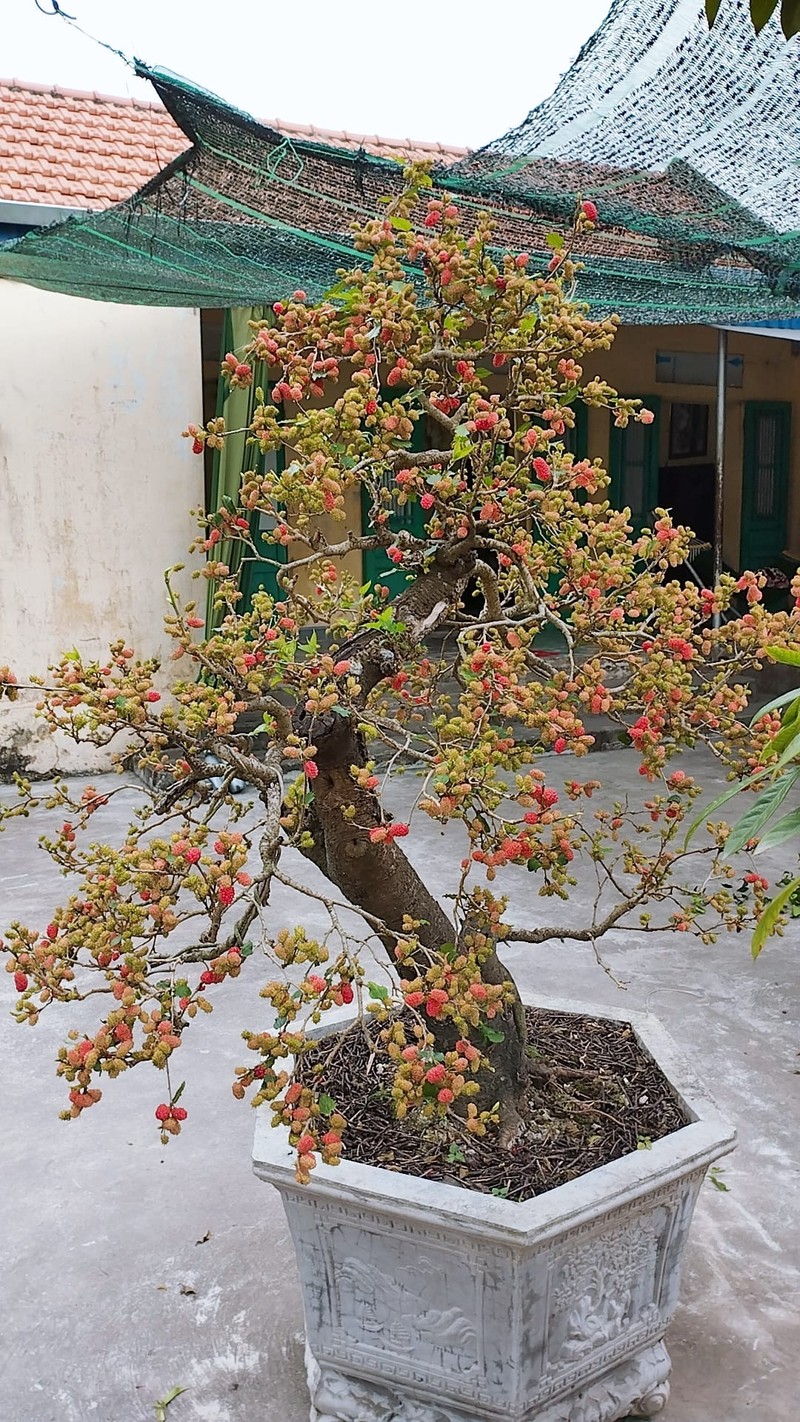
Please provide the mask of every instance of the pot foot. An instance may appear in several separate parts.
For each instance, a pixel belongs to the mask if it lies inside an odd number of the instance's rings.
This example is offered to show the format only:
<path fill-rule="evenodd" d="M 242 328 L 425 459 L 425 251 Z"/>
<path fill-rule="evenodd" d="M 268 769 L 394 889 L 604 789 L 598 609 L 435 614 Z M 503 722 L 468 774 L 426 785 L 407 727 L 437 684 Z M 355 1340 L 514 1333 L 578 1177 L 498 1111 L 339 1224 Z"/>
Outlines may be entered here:
<path fill-rule="evenodd" d="M 311 1401 L 310 1422 L 482 1422 L 482 1417 L 419 1401 L 381 1384 L 348 1376 L 326 1365 L 320 1366 L 306 1348 L 306 1366 Z"/>
<path fill-rule="evenodd" d="M 538 1410 L 534 1407 L 525 1416 L 525 1422 L 620 1422 L 624 1419 L 639 1419 L 657 1417 L 666 1405 L 670 1391 L 668 1378 L 671 1370 L 671 1362 L 663 1342 L 657 1342 L 619 1364 L 599 1378 L 571 1395 Z"/>
<path fill-rule="evenodd" d="M 658 1342 L 619 1364 L 593 1383 L 557 1401 L 530 1407 L 514 1414 L 514 1422 L 620 1422 L 626 1418 L 647 1419 L 659 1416 L 666 1405 L 669 1395 L 670 1358 L 662 1342 Z M 379 1383 L 349 1376 L 327 1365 L 320 1366 L 307 1349 L 306 1360 L 308 1380 L 312 1402 L 310 1422 L 494 1422 L 498 1415 L 495 1410 L 470 1412 L 449 1403 L 424 1402 Z"/>

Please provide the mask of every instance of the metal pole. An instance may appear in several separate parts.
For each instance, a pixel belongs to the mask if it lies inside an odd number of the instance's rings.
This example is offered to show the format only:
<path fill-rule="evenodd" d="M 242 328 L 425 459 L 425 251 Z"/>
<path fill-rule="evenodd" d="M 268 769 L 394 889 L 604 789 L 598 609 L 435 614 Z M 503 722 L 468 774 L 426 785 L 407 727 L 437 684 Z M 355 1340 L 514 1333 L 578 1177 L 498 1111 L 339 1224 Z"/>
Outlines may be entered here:
<path fill-rule="evenodd" d="M 724 473 L 726 417 L 727 355 L 727 331 L 720 329 L 718 335 L 717 397 L 716 412 L 716 446 L 714 506 L 713 561 L 713 586 L 717 586 L 722 575 L 723 563 L 724 499 Z M 719 627 L 721 618 L 719 613 L 713 613 L 713 626 Z"/>

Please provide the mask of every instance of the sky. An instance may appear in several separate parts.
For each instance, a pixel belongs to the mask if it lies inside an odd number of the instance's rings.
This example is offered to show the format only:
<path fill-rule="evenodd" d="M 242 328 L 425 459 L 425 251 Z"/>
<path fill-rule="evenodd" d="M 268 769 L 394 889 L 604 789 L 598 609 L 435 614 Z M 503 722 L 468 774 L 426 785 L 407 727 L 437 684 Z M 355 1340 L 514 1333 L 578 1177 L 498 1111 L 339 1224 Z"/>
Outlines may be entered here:
<path fill-rule="evenodd" d="M 609 9 L 610 0 L 562 0 L 557 6 L 542 0 L 320 0 L 148 0 L 56 0 L 84 31 L 123 53 L 183 75 L 256 116 L 394 137 L 408 137 L 476 147 L 519 123 L 536 103 L 546 97 Z M 123 61 L 53 14 L 51 0 L 0 0 L 0 76 L 124 96 L 154 97 L 149 85 L 135 79 Z"/>

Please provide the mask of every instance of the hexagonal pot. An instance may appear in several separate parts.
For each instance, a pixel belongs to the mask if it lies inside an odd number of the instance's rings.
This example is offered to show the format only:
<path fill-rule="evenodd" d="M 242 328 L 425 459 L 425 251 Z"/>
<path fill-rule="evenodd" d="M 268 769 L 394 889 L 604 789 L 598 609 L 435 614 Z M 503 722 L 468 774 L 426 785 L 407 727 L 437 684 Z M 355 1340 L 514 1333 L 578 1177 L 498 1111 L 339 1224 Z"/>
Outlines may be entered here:
<path fill-rule="evenodd" d="M 280 1190 L 296 1250 L 304 1300 L 312 1422 L 614 1422 L 627 1416 L 652 1417 L 668 1401 L 670 1361 L 662 1340 L 677 1304 L 681 1263 L 697 1193 L 709 1165 L 734 1147 L 735 1133 L 710 1102 L 662 1027 L 649 1014 L 603 1012 L 582 1003 L 537 999 L 535 1006 L 626 1021 L 670 1082 L 691 1123 L 665 1138 L 522 1204 L 345 1160 L 339 1167 L 318 1167 L 309 1186 L 297 1186 L 286 1130 L 272 1128 L 267 1113 L 258 1113 L 253 1170 Z"/>

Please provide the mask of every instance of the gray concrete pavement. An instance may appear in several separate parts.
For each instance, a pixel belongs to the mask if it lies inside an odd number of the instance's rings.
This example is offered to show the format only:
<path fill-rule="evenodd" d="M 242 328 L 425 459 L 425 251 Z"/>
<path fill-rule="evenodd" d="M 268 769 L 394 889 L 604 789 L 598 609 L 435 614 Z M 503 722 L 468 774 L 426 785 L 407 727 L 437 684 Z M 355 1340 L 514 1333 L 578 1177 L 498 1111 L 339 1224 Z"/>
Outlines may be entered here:
<path fill-rule="evenodd" d="M 180 1050 L 189 1118 L 181 1138 L 162 1149 L 151 1114 L 162 1096 L 159 1078 L 143 1068 L 112 1084 L 103 1103 L 76 1122 L 59 1122 L 65 1091 L 52 1072 L 52 1059 L 67 1027 L 82 1023 L 47 1013 L 35 1031 L 16 1027 L 7 1014 L 15 995 L 10 977 L 0 974 L 0 1028 L 4 1286 L 2 1292 L 0 1411 L 1 1422 L 153 1422 L 153 1403 L 177 1384 L 188 1388 L 167 1413 L 171 1422 L 305 1422 L 309 1413 L 302 1366 L 302 1315 L 292 1249 L 277 1196 L 252 1177 L 249 1160 L 254 1114 L 229 1094 L 233 1068 L 244 1056 L 238 1032 L 263 1022 L 255 957 L 248 972 L 222 992 L 209 1028 Z M 652 1010 L 662 1019 L 741 1134 L 741 1147 L 725 1165 L 726 1195 L 706 1183 L 701 1194 L 681 1307 L 668 1340 L 675 1366 L 668 1422 L 795 1422 L 800 1243 L 798 1239 L 800 1099 L 798 1008 L 800 930 L 796 925 L 752 964 L 745 939 L 729 938 L 707 948 L 681 935 L 610 935 L 604 957 L 628 990 L 620 991 L 583 946 L 515 947 L 504 955 L 524 988 Z M 35 843 L 44 823 L 39 813 L 0 834 L 0 932 L 13 916 L 43 926 L 65 887 Z M 450 889 L 459 852 L 431 825 L 405 842 L 443 893 Z M 591 766 L 615 794 L 642 789 L 631 752 L 609 752 Z M 530 879 L 524 873 L 506 876 L 530 922 L 553 917 L 555 902 L 528 898 Z M 140 793 L 134 787 L 111 803 L 98 830 L 111 835 Z M 585 922 L 585 901 L 580 894 L 562 910 L 564 921 Z M 406 777 L 393 790 L 400 812 L 415 791 L 413 777 Z M 793 861 L 788 850 L 765 866 L 772 878 Z M 292 921 L 292 902 L 275 895 L 275 914 Z"/>

